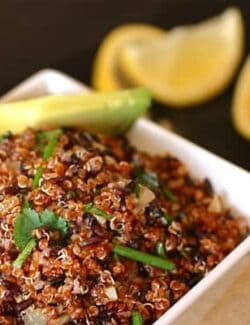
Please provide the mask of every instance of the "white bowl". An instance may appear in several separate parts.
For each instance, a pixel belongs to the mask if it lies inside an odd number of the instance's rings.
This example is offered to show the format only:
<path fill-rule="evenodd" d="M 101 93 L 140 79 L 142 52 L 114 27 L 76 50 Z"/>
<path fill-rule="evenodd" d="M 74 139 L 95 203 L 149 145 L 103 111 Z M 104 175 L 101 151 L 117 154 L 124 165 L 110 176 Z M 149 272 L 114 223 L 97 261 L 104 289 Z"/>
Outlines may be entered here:
<path fill-rule="evenodd" d="M 249 195 L 250 183 L 250 174 L 246 171 L 203 149 L 179 136 L 160 127 L 154 123 L 142 118 L 137 121 L 128 134 L 130 141 L 139 149 L 158 154 L 169 152 L 176 156 L 185 163 L 193 177 L 198 178 L 209 178 L 213 184 L 215 191 L 223 197 L 224 201 L 238 213 L 248 218 L 250 224 L 250 199 Z M 66 75 L 58 71 L 47 69 L 37 73 L 13 89 L 0 99 L 0 102 L 4 102 L 50 94 L 74 93 L 88 91 L 88 87 Z M 238 246 L 217 266 L 203 279 L 163 315 L 159 320 L 155 322 L 155 325 L 162 325 L 173 324 L 176 319 L 196 300 L 221 277 L 232 267 L 238 265 L 241 258 L 250 252 L 250 236 L 249 236 Z"/>

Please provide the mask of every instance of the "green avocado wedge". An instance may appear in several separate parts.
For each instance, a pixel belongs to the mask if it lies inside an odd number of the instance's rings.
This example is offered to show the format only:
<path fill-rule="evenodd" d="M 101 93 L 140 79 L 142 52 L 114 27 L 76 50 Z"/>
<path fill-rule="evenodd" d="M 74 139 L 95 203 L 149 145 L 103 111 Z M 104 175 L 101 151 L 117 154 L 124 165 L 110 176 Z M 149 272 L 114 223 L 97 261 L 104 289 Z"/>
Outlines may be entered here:
<path fill-rule="evenodd" d="M 151 103 L 151 97 L 149 91 L 143 87 L 113 92 L 91 92 L 83 94 L 65 95 L 58 95 L 48 96 L 16 102 L 12 102 L 0 105 L 0 134 L 9 131 L 16 133 L 22 132 L 25 128 L 30 127 L 37 129 L 43 128 L 66 127 L 72 126 L 79 127 L 91 132 L 97 132 L 109 134 L 120 134 L 127 130 L 139 116 L 145 114 Z"/>

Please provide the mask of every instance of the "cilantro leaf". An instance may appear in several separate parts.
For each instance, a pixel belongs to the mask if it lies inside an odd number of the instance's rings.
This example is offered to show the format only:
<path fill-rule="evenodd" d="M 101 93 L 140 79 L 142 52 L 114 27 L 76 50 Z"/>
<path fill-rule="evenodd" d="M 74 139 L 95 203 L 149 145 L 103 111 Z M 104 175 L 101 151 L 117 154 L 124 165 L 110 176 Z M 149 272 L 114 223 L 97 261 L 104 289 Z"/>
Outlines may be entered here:
<path fill-rule="evenodd" d="M 40 227 L 40 222 L 39 215 L 33 209 L 29 208 L 23 208 L 21 212 L 16 218 L 14 224 L 14 238 L 16 246 L 21 249 L 25 249 L 24 248 L 32 237 L 32 231 Z"/>
<path fill-rule="evenodd" d="M 21 267 L 26 258 L 28 257 L 32 250 L 36 245 L 36 241 L 32 235 L 32 231 L 41 227 L 45 227 L 49 230 L 56 230 L 60 231 L 61 238 L 65 237 L 68 231 L 69 226 L 67 220 L 61 217 L 59 217 L 53 212 L 49 210 L 45 210 L 38 214 L 35 210 L 26 207 L 25 205 L 20 213 L 16 218 L 14 222 L 14 237 L 15 243 L 18 248 L 22 250 L 13 264 L 14 267 Z"/>
<path fill-rule="evenodd" d="M 33 238 L 31 238 L 28 242 L 24 248 L 19 254 L 15 261 L 13 262 L 13 266 L 16 268 L 20 268 L 24 262 L 31 253 L 33 249 L 36 245 L 36 240 Z"/>
<path fill-rule="evenodd" d="M 45 210 L 40 213 L 40 217 L 41 225 L 49 229 L 50 230 L 56 230 L 60 231 L 62 239 L 64 237 L 65 237 L 68 231 L 68 223 L 65 219 L 61 217 L 57 217 L 52 211 L 48 210 Z"/>

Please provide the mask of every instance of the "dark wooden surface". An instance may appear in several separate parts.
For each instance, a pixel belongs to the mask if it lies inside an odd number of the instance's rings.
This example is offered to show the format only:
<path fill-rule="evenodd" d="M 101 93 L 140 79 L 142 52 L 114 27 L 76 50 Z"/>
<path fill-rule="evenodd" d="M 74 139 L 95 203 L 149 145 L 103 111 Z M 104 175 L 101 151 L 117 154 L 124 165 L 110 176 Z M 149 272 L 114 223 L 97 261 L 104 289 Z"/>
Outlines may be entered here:
<path fill-rule="evenodd" d="M 195 22 L 218 13 L 230 5 L 235 4 L 241 8 L 245 19 L 246 33 L 246 46 L 245 57 L 250 49 L 250 0 L 231 1 L 221 0 L 130 0 L 124 1 L 118 0 L 0 0 L 0 95 L 31 74 L 43 68 L 48 67 L 59 69 L 83 81 L 88 83 L 90 79 L 93 57 L 99 43 L 105 34 L 116 25 L 129 22 L 148 22 L 167 28 L 180 24 L 185 24 Z M 200 107 L 183 111 L 174 111 L 155 104 L 154 109 L 155 118 L 165 117 L 173 119 L 177 132 L 217 154 L 245 168 L 250 170 L 250 143 L 239 137 L 233 129 L 230 117 L 230 107 L 235 78 L 229 88 L 219 97 Z"/>

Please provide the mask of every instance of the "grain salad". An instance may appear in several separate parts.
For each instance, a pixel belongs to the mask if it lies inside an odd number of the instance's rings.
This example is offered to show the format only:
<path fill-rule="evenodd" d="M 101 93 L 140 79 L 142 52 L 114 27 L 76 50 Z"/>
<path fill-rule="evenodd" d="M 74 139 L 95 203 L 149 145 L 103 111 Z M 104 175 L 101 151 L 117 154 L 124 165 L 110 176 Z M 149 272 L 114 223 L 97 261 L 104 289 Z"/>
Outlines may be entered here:
<path fill-rule="evenodd" d="M 193 180 L 184 164 L 170 154 L 163 156 L 151 156 L 132 147 L 124 136 L 115 137 L 98 134 L 92 134 L 71 128 L 46 131 L 36 131 L 29 129 L 19 135 L 7 133 L 0 138 L 0 324 L 50 325 L 73 324 L 151 324 L 157 319 L 198 282 L 244 239 L 249 231 L 245 218 L 234 216 L 229 208 L 225 207 L 220 197 L 215 193 L 209 179 Z"/>

